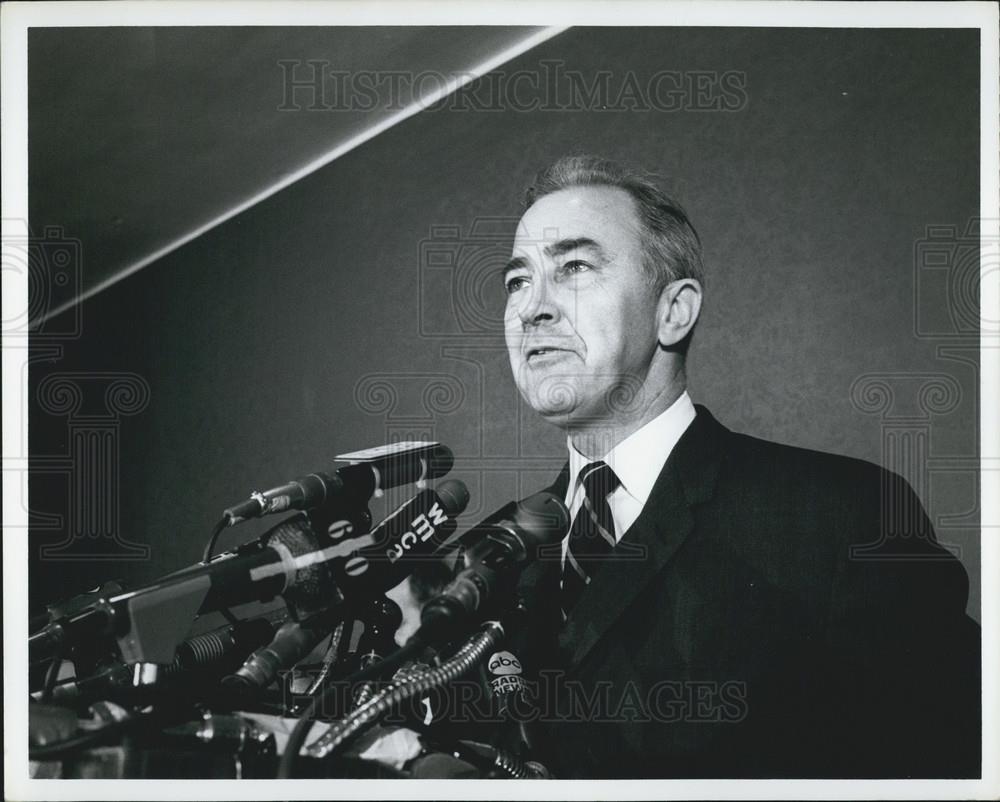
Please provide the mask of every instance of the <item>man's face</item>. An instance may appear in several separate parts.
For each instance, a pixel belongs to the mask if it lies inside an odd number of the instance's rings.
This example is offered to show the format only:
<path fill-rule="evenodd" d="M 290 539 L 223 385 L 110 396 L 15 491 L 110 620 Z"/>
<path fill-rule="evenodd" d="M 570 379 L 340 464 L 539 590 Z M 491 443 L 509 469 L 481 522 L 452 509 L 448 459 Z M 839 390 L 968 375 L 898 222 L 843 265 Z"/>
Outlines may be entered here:
<path fill-rule="evenodd" d="M 644 386 L 657 348 L 657 298 L 643 270 L 640 225 L 632 198 L 623 190 L 610 187 L 575 187 L 541 197 L 522 217 L 504 279 L 507 295 L 505 333 L 513 375 L 521 394 L 534 409 L 557 425 L 578 425 L 590 420 L 616 420 L 624 407 L 641 405 Z"/>

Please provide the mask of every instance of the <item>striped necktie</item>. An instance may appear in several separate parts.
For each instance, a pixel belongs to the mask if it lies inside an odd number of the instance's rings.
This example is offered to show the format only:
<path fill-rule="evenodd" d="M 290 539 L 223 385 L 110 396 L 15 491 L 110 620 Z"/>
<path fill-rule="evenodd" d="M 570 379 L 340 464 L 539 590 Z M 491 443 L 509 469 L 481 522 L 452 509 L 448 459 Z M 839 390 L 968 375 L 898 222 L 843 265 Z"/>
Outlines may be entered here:
<path fill-rule="evenodd" d="M 571 528 L 561 584 L 561 607 L 565 618 L 576 603 L 585 586 L 592 580 L 602 561 L 614 548 L 616 543 L 614 523 L 607 497 L 620 485 L 620 481 L 611 468 L 601 460 L 586 465 L 579 475 L 584 489 L 584 499 Z"/>

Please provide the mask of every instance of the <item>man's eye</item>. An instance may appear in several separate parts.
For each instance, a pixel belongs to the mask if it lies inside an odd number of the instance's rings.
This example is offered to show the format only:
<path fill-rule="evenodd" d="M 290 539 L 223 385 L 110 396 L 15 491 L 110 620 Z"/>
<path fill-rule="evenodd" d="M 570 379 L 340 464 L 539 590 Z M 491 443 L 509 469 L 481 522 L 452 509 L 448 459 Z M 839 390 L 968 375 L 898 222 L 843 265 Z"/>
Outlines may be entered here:
<path fill-rule="evenodd" d="M 563 263 L 562 270 L 567 273 L 578 273 L 590 269 L 591 266 L 586 262 L 579 260 L 574 260 Z"/>
<path fill-rule="evenodd" d="M 505 288 L 507 293 L 512 294 L 524 287 L 527 281 L 526 277 L 522 276 L 514 276 L 505 280 Z"/>

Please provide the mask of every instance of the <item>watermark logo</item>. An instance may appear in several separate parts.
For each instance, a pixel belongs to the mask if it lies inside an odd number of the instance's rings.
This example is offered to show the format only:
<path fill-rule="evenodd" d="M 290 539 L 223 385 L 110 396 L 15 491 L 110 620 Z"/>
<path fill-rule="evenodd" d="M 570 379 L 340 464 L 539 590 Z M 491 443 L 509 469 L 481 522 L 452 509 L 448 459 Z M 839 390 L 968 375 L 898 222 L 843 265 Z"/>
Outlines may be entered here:
<path fill-rule="evenodd" d="M 502 272 L 511 254 L 511 246 L 519 218 L 500 216 L 476 217 L 468 231 L 457 225 L 436 225 L 431 227 L 429 234 L 419 245 L 419 304 L 418 317 L 419 333 L 425 337 L 444 337 L 466 339 L 471 336 L 501 338 L 504 330 L 505 308 L 502 287 Z"/>
<path fill-rule="evenodd" d="M 974 421 L 978 416 L 978 393 L 969 389 L 978 387 L 980 374 L 979 357 L 981 343 L 996 342 L 1000 333 L 1000 321 L 983 317 L 980 299 L 1000 293 L 1000 242 L 994 234 L 996 221 L 973 218 L 962 224 L 929 224 L 913 248 L 913 335 L 934 348 L 942 369 L 935 371 L 887 370 L 859 375 L 850 388 L 851 403 L 859 412 L 878 418 L 882 465 L 889 470 L 881 478 L 880 528 L 871 542 L 851 546 L 851 559 L 878 560 L 938 559 L 947 555 L 926 545 L 937 543 L 950 553 L 961 557 L 961 544 L 946 542 L 959 536 L 974 537 L 997 524 L 980 520 L 980 472 L 995 471 L 996 456 L 979 454 L 978 427 L 958 450 L 945 450 L 941 422 L 963 411 Z M 946 487 L 951 498 L 972 500 L 957 509 L 937 510 L 928 517 L 921 505 L 921 499 L 930 508 L 938 487 Z"/>
<path fill-rule="evenodd" d="M 38 236 L 32 235 L 25 221 L 3 220 L 4 232 L 2 239 L 2 271 L 27 278 L 26 304 L 12 293 L 4 298 L 2 328 L 5 345 L 16 339 L 30 339 L 32 344 L 75 339 L 81 334 L 80 306 L 74 305 L 61 314 L 49 317 L 54 310 L 79 296 L 82 285 L 82 248 L 80 240 L 67 236 L 61 227 L 46 226 Z"/>
<path fill-rule="evenodd" d="M 917 338 L 941 342 L 981 337 L 1000 338 L 1000 320 L 983 318 L 980 297 L 996 297 L 1000 290 L 1000 240 L 988 233 L 996 221 L 985 221 L 991 225 L 983 226 L 980 218 L 972 218 L 964 225 L 929 225 L 914 247 L 914 332 Z"/>
<path fill-rule="evenodd" d="M 68 519 L 64 540 L 57 544 L 44 546 L 41 551 L 42 558 L 80 561 L 148 559 L 150 546 L 133 542 L 123 535 L 119 515 L 120 471 L 120 428 L 123 417 L 139 414 L 147 407 L 150 396 L 150 386 L 140 375 L 123 372 L 60 372 L 47 375 L 39 385 L 37 402 L 44 412 L 67 419 L 68 452 L 62 455 L 32 455 L 32 471 L 56 472 L 65 475 L 69 494 Z"/>
<path fill-rule="evenodd" d="M 283 96 L 278 111 L 345 112 L 396 112 L 415 102 L 426 102 L 428 111 L 517 112 L 739 112 L 749 106 L 748 74 L 740 70 L 661 70 L 647 75 L 634 71 L 603 70 L 588 72 L 570 69 L 560 60 L 541 60 L 535 68 L 514 70 L 498 69 L 481 76 L 470 72 L 359 70 L 351 71 L 336 69 L 328 59 L 280 59 L 276 63 Z"/>

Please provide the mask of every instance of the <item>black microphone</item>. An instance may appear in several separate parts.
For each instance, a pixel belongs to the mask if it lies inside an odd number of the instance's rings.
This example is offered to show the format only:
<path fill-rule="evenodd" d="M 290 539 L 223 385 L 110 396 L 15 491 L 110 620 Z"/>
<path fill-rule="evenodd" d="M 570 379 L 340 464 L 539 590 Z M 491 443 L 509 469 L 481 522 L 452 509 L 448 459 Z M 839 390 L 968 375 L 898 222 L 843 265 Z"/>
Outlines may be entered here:
<path fill-rule="evenodd" d="M 305 557 L 322 559 L 322 567 L 330 587 L 336 589 L 336 600 L 358 606 L 384 593 L 397 585 L 411 573 L 419 561 L 430 559 L 442 548 L 457 526 L 456 517 L 468 505 L 468 489 L 459 480 L 445 480 L 436 490 L 426 489 L 405 502 L 367 534 L 338 543 Z M 288 623 L 278 632 L 271 644 L 252 655 L 240 670 L 226 680 L 230 687 L 263 688 L 273 682 L 279 671 L 291 667 L 308 655 L 329 631 L 333 621 L 326 615 L 311 621 Z"/>
<path fill-rule="evenodd" d="M 429 643 L 444 642 L 458 634 L 457 628 L 469 618 L 482 610 L 490 600 L 515 579 L 520 568 L 538 557 L 541 547 L 559 542 L 566 534 L 569 524 L 569 513 L 564 503 L 555 495 L 544 490 L 516 503 L 509 504 L 462 537 L 462 541 L 475 543 L 463 554 L 464 568 L 441 592 L 426 603 L 421 612 L 421 627 L 415 637 Z"/>
<path fill-rule="evenodd" d="M 523 670 L 520 660 L 511 651 L 503 650 L 492 654 L 486 664 L 489 675 L 490 686 L 498 705 L 498 712 L 505 718 L 509 718 L 511 714 L 510 709 L 516 702 L 517 697 L 523 696 L 525 689 L 524 681 L 522 676 Z"/>
<path fill-rule="evenodd" d="M 305 622 L 287 621 L 278 631 L 269 644 L 253 653 L 237 672 L 224 678 L 222 682 L 223 686 L 238 692 L 265 688 L 273 682 L 281 670 L 291 667 L 308 655 L 332 629 L 332 620 L 325 615 Z"/>
<path fill-rule="evenodd" d="M 288 510 L 311 510 L 343 498 L 366 501 L 385 489 L 441 477 L 451 470 L 454 460 L 451 450 L 439 443 L 404 442 L 337 456 L 337 459 L 353 463 L 329 472 L 316 472 L 262 492 L 256 490 L 249 499 L 225 510 L 222 517 L 231 526 L 248 519 Z"/>
<path fill-rule="evenodd" d="M 200 679 L 208 680 L 235 667 L 249 652 L 267 642 L 275 634 L 275 624 L 270 618 L 262 617 L 240 621 L 190 638 L 178 646 L 174 661 L 164 669 L 162 679 L 170 687 Z M 102 665 L 93 673 L 56 686 L 53 693 L 53 701 L 58 704 L 78 704 L 100 698 L 107 698 L 119 701 L 133 701 L 132 670 L 124 663 L 113 661 Z"/>
<path fill-rule="evenodd" d="M 266 601 L 276 596 L 291 597 L 307 610 L 326 606 L 332 600 L 327 594 L 337 594 L 321 557 L 323 542 L 304 513 L 299 513 L 281 522 L 256 540 L 243 544 L 233 551 L 220 554 L 207 563 L 199 563 L 163 577 L 147 589 L 168 588 L 173 584 L 181 587 L 201 581 L 205 583 L 205 594 L 198 608 L 198 615 L 252 601 Z"/>
<path fill-rule="evenodd" d="M 168 593 L 173 585 L 181 592 L 200 583 L 206 588 L 197 611 L 199 615 L 253 601 L 267 601 L 280 594 L 298 619 L 323 611 L 332 603 L 344 601 L 328 566 L 354 537 L 369 530 L 370 517 L 366 508 L 344 512 L 344 517 L 328 527 L 328 535 L 320 536 L 306 513 L 298 513 L 280 522 L 257 539 L 243 544 L 232 551 L 218 555 L 207 563 L 198 563 L 167 575 L 149 585 L 116 598 L 123 599 L 146 592 Z"/>
<path fill-rule="evenodd" d="M 287 621 L 276 634 L 270 643 L 250 656 L 239 670 L 223 679 L 223 685 L 237 691 L 267 688 L 277 677 L 279 672 L 293 666 L 307 656 L 331 631 L 337 618 L 329 615 L 322 615 L 305 622 Z M 367 613 L 368 619 L 362 621 L 362 631 L 357 642 L 349 645 L 346 659 L 355 669 L 359 661 L 362 668 L 378 660 L 392 650 L 394 633 L 403 618 L 397 605 L 386 598 L 379 603 L 373 603 Z"/>
<path fill-rule="evenodd" d="M 348 601 L 365 601 L 382 594 L 399 584 L 420 564 L 439 558 L 457 525 L 456 518 L 468 505 L 469 493 L 463 482 L 456 480 L 445 480 L 435 489 L 425 489 L 401 505 L 368 533 L 343 544 L 340 555 L 328 563 L 332 579 Z"/>
<path fill-rule="evenodd" d="M 495 748 L 504 750 L 507 754 L 523 756 L 533 748 L 533 740 L 527 727 L 537 713 L 530 701 L 524 677 L 524 671 L 520 658 L 513 652 L 506 649 L 492 654 L 486 664 L 497 723 L 488 741 Z"/>

